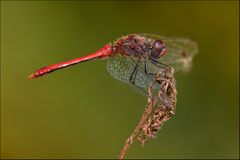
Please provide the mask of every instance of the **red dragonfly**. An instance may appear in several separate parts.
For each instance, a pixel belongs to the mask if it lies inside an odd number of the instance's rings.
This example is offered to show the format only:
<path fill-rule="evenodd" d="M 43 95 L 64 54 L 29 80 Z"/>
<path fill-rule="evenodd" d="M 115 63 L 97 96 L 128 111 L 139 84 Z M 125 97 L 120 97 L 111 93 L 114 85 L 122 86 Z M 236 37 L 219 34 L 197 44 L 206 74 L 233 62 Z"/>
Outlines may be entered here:
<path fill-rule="evenodd" d="M 160 67 L 168 69 L 171 65 L 175 70 L 188 70 L 191 66 L 191 62 L 194 55 L 198 52 L 196 43 L 190 39 L 184 38 L 177 38 L 169 37 L 147 34 L 132 34 L 130 35 L 124 36 L 118 39 L 114 42 L 106 45 L 96 52 L 85 56 L 64 62 L 59 63 L 44 67 L 37 70 L 27 78 L 32 79 L 37 78 L 44 75 L 57 70 L 63 68 L 83 62 L 98 59 L 103 59 L 108 58 L 107 69 L 111 75 L 115 78 L 132 86 L 146 95 L 146 91 L 148 87 L 150 81 L 152 80 L 153 76 L 157 74 Z"/>

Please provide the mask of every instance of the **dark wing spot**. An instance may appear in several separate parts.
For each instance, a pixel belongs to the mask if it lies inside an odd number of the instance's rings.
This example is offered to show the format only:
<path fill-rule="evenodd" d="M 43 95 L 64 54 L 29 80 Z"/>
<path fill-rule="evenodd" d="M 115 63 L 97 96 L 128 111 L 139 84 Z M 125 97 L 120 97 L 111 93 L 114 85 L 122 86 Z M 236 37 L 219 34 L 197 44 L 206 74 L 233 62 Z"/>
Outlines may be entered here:
<path fill-rule="evenodd" d="M 187 56 L 187 54 L 184 50 L 181 54 L 183 58 L 186 58 Z"/>

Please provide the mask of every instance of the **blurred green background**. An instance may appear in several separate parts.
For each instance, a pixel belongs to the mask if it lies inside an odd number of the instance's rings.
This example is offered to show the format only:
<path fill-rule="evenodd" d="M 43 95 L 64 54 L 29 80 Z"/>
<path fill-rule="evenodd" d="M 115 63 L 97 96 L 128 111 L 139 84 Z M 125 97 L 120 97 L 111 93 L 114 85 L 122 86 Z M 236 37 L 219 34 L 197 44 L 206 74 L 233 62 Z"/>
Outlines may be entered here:
<path fill-rule="evenodd" d="M 146 98 L 131 89 L 127 86 L 111 78 L 105 67 L 106 61 L 88 62 L 59 71 L 45 77 L 35 80 L 28 80 L 27 76 L 39 67 L 81 56 L 97 50 L 105 44 L 119 37 L 132 33 L 149 33 L 182 37 L 192 37 L 198 42 L 200 52 L 194 59 L 194 64 L 192 70 L 189 74 L 176 73 L 178 95 L 177 110 L 176 114 L 171 120 L 167 122 L 159 133 L 157 139 L 146 144 L 143 149 L 136 141 L 127 154 L 125 158 L 239 158 L 239 19 L 239 1 L 211 1 L 193 2 L 189 1 L 151 2 L 122 2 L 100 1 L 93 2 L 77 1 L 64 2 L 32 1 L 19 2 L 11 1 L 1 1 L 1 158 L 117 158 L 120 151 L 125 141 L 132 132 L 138 122 L 146 104 Z"/>

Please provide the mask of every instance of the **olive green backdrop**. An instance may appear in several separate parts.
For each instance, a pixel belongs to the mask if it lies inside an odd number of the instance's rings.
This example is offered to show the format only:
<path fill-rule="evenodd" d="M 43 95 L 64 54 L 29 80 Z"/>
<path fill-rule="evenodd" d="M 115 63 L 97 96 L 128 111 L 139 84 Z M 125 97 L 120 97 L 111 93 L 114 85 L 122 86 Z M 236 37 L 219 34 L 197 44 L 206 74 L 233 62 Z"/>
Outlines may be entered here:
<path fill-rule="evenodd" d="M 9 1 L 1 1 L 1 158 L 117 158 L 122 146 L 137 124 L 146 104 L 146 98 L 135 92 L 127 86 L 111 78 L 105 67 L 106 61 L 95 61 L 83 63 L 54 73 L 45 77 L 34 80 L 28 80 L 27 76 L 39 67 L 81 56 L 95 51 L 107 43 L 119 37 L 132 33 L 149 33 L 182 37 L 192 37 L 198 42 L 200 52 L 194 59 L 194 65 L 192 71 L 188 74 L 176 74 L 178 98 L 176 115 L 164 125 L 156 140 L 149 142 L 142 148 L 138 143 L 134 143 L 125 158 L 239 158 L 239 152 L 239 28 L 239 1 L 220 2 L 212 1 L 193 2 L 189 1 L 149 2 L 122 2 L 100 1 L 93 2 L 77 1 L 64 2 L 32 1 L 19 2 Z"/>

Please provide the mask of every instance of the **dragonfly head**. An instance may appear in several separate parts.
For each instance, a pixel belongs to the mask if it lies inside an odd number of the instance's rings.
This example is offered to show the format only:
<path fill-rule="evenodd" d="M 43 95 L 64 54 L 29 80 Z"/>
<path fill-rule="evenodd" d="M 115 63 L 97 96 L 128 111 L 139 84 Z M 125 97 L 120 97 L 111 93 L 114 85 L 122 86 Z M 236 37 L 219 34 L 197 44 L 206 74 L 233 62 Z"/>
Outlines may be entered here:
<path fill-rule="evenodd" d="M 162 56 L 166 54 L 166 50 L 167 52 L 165 45 L 166 47 L 165 43 L 164 43 L 160 40 L 154 40 L 152 43 L 151 49 L 149 53 L 149 56 L 154 59 L 158 59 Z"/>

